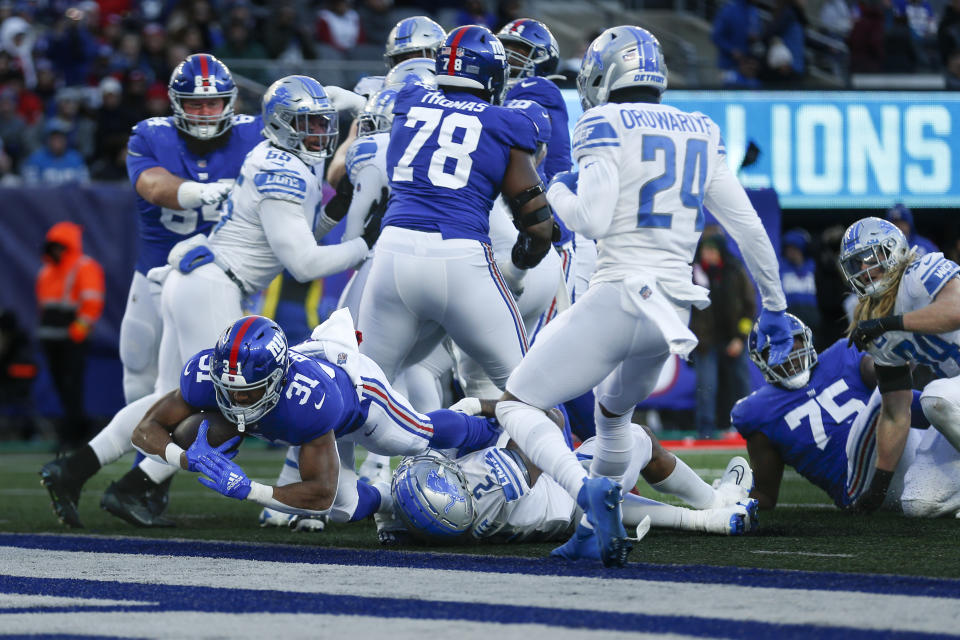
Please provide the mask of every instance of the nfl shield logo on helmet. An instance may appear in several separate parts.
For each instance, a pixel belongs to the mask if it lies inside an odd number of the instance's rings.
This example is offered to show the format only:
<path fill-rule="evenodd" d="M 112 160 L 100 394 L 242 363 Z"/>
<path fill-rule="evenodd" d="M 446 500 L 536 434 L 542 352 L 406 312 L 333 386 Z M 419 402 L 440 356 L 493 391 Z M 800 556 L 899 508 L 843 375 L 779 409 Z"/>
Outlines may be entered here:
<path fill-rule="evenodd" d="M 347 354 L 344 352 L 340 352 L 342 353 L 339 353 L 336 360 L 336 365 L 341 366 L 345 364 L 347 360 Z"/>
<path fill-rule="evenodd" d="M 644 299 L 648 299 L 652 295 L 652 291 L 649 286 L 645 285 L 639 291 L 640 296 Z"/>

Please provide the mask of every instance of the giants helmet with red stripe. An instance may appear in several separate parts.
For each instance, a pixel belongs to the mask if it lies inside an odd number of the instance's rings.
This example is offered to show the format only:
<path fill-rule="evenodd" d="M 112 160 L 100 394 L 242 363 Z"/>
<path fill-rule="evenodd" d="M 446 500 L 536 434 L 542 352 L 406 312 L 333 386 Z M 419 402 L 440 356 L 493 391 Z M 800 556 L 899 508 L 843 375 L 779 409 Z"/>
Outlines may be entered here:
<path fill-rule="evenodd" d="M 536 76 L 545 76 L 555 73 L 559 63 L 559 51 L 557 41 L 546 25 L 536 20 L 522 17 L 507 24 L 496 34 L 507 48 L 510 80 L 514 82 L 522 78 Z"/>
<path fill-rule="evenodd" d="M 218 406 L 225 417 L 236 424 L 241 432 L 245 430 L 245 426 L 256 422 L 277 405 L 289 363 L 288 343 L 284 332 L 274 321 L 262 316 L 247 316 L 238 320 L 225 330 L 214 348 L 210 374 L 215 387 Z"/>
<path fill-rule="evenodd" d="M 441 86 L 458 87 L 483 90 L 490 94 L 490 103 L 500 104 L 504 93 L 507 70 L 506 54 L 502 43 L 489 29 L 476 25 L 470 25 L 457 28 L 450 32 L 440 49 L 436 62 L 437 84 Z"/>
<path fill-rule="evenodd" d="M 231 74 L 225 65 L 212 55 L 200 53 L 189 56 L 175 68 L 170 79 L 168 93 L 172 105 L 174 123 L 177 128 L 194 138 L 205 140 L 219 136 L 231 127 L 234 107 L 238 91 Z M 186 114 L 181 103 L 186 99 L 200 100 L 207 99 L 222 99 L 223 107 L 219 113 L 208 115 Z"/>

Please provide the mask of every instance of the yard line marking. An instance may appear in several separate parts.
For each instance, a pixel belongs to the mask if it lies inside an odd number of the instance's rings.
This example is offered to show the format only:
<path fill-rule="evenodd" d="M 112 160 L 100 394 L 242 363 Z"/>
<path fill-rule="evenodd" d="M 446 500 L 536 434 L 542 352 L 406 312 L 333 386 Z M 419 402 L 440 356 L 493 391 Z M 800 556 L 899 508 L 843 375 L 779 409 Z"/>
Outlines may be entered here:
<path fill-rule="evenodd" d="M 782 555 L 792 555 L 807 556 L 824 557 L 851 558 L 856 557 L 856 554 L 839 554 L 814 552 L 794 551 L 762 550 L 751 550 L 750 553 L 757 554 Z"/>

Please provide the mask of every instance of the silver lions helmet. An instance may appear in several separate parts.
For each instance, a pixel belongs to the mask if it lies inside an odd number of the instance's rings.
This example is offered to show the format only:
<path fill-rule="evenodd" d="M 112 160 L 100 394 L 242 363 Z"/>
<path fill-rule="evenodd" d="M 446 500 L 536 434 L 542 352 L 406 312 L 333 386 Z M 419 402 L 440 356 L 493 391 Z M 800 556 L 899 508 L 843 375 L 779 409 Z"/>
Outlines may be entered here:
<path fill-rule="evenodd" d="M 377 92 L 370 98 L 357 119 L 357 136 L 361 137 L 391 130 L 393 119 L 393 107 L 399 90 L 388 87 Z"/>
<path fill-rule="evenodd" d="M 391 68 L 384 78 L 383 87 L 393 87 L 398 89 L 408 82 L 418 82 L 434 88 L 437 86 L 435 69 L 436 63 L 434 59 L 425 57 L 418 57 L 404 60 Z"/>
<path fill-rule="evenodd" d="M 910 247 L 904 235 L 893 223 L 874 217 L 867 217 L 852 224 L 845 232 L 841 241 L 839 260 L 841 269 L 846 280 L 859 298 L 879 296 L 891 286 L 892 281 L 886 276 L 897 268 L 910 255 Z"/>
<path fill-rule="evenodd" d="M 473 498 L 463 472 L 456 463 L 438 452 L 404 458 L 394 473 L 391 488 L 396 513 L 414 536 L 431 541 L 448 540 L 466 532 L 473 523 L 476 514 Z"/>
<path fill-rule="evenodd" d="M 334 154 L 339 134 L 337 112 L 330 101 L 322 85 L 314 79 L 306 76 L 293 75 L 282 78 L 273 83 L 267 90 L 262 98 L 263 135 L 277 147 L 289 151 L 311 166 Z"/>
<path fill-rule="evenodd" d="M 584 110 L 607 103 L 612 91 L 629 87 L 650 87 L 661 94 L 667 87 L 667 69 L 658 39 L 648 31 L 639 27 L 626 25 L 608 28 L 594 40 L 585 52 L 577 79 L 578 90 Z"/>
<path fill-rule="evenodd" d="M 400 62 L 411 57 L 418 57 L 435 58 L 437 51 L 446 38 L 446 32 L 438 23 L 426 16 L 414 16 L 402 20 L 395 25 L 388 35 L 384 56 L 384 60 L 388 68 L 393 68 Z"/>

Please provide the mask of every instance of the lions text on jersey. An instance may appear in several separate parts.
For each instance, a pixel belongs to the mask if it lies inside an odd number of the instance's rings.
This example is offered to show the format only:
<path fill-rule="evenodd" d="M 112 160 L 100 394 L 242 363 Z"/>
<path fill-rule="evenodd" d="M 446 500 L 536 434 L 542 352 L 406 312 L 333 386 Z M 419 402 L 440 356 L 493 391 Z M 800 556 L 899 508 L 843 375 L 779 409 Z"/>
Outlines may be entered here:
<path fill-rule="evenodd" d="M 349 376 L 338 366 L 289 350 L 290 363 L 278 404 L 254 425 L 248 428 L 248 434 L 270 442 L 297 446 L 307 443 L 332 430 L 339 436 L 347 434 L 364 422 L 367 413 L 362 408 L 355 387 Z M 186 364 L 181 374 L 180 389 L 183 398 L 190 406 L 207 411 L 219 411 L 216 399 L 216 391 L 210 376 L 212 348 L 196 353 Z"/>
<path fill-rule="evenodd" d="M 198 156 L 189 151 L 185 142 L 174 126 L 172 117 L 153 117 L 140 122 L 134 128 L 128 144 L 127 166 L 131 184 L 135 185 L 142 172 L 158 165 L 176 176 L 189 180 L 205 183 L 237 179 L 246 154 L 261 141 L 262 119 L 258 116 L 238 115 L 233 117 L 233 125 L 223 136 L 229 136 L 228 142 L 205 156 Z M 181 240 L 197 233 L 208 233 L 220 217 L 219 205 L 206 205 L 200 208 L 188 210 L 171 209 L 152 204 L 138 194 L 136 198 L 140 221 L 140 246 L 136 270 L 144 275 L 151 268 L 165 264 L 171 247 Z"/>
<path fill-rule="evenodd" d="M 387 156 L 387 166 L 391 181 L 392 196 L 383 224 L 428 232 L 440 232 L 443 238 L 466 238 L 488 243 L 488 216 L 495 197 L 499 194 L 512 147 L 532 152 L 536 149 L 536 127 L 522 111 L 492 105 L 468 93 L 432 90 L 420 84 L 410 83 L 399 92 L 394 108 L 394 119 Z"/>
<path fill-rule="evenodd" d="M 946 334 L 930 335 L 899 331 L 888 332 L 879 337 L 869 347 L 869 351 L 879 365 L 894 367 L 914 363 L 929 365 L 939 377 L 953 377 L 960 374 L 960 329 Z M 960 266 L 938 252 L 924 255 L 906 268 L 901 279 L 893 313 L 903 314 L 928 306 L 948 281 L 960 274 Z"/>
<path fill-rule="evenodd" d="M 801 390 L 790 390 L 768 383 L 737 403 L 731 413 L 731 424 L 745 437 L 761 432 L 774 444 L 785 464 L 794 467 L 798 473 L 828 493 L 838 506 L 849 504 L 847 439 L 855 419 L 864 409 L 874 389 L 865 386 L 860 373 L 860 362 L 863 354 L 847 344 L 843 338 L 820 354 L 817 365 L 812 369 L 809 383 Z M 869 449 L 863 458 L 868 462 L 874 445 L 865 442 Z M 866 429 L 863 436 L 873 436 Z"/>

